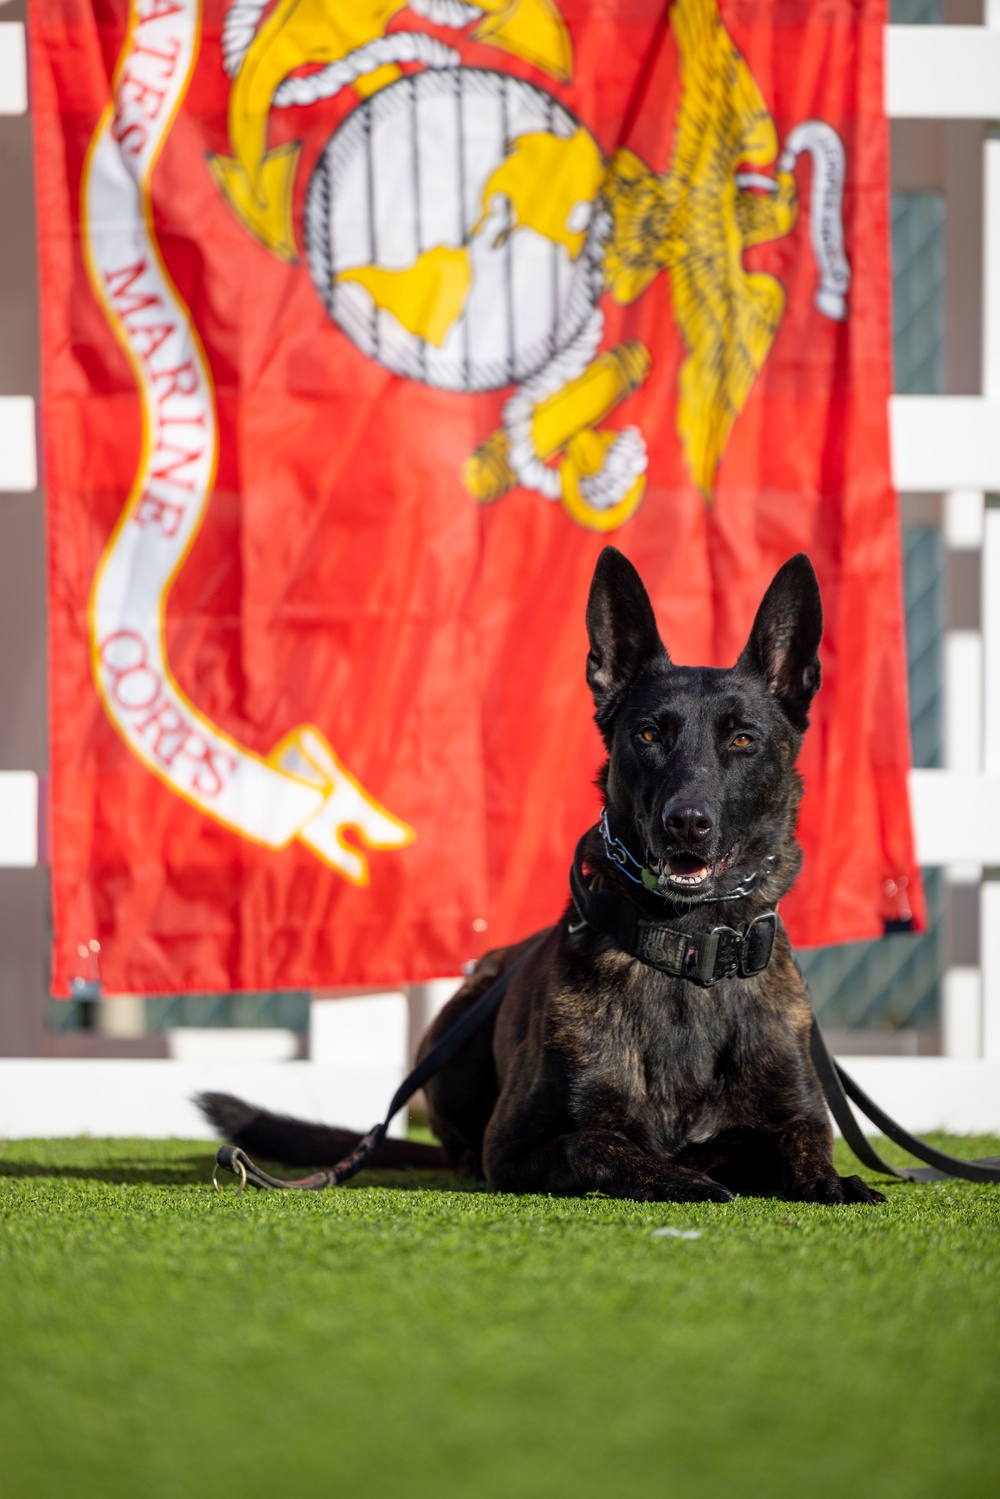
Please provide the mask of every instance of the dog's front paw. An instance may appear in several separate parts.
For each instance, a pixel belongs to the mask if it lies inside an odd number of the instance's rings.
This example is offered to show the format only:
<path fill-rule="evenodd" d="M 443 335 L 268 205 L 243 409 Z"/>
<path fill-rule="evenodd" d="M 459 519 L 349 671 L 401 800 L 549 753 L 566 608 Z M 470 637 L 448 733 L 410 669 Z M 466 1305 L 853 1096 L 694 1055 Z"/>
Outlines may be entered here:
<path fill-rule="evenodd" d="M 733 1200 L 733 1194 L 730 1190 L 706 1177 L 703 1194 L 689 1200 L 699 1200 L 720 1203 L 727 1203 Z"/>
<path fill-rule="evenodd" d="M 886 1202 L 886 1196 L 866 1183 L 857 1175 L 841 1178 L 844 1195 L 843 1200 L 847 1203 L 861 1203 L 873 1205 Z"/>
<path fill-rule="evenodd" d="M 733 1195 L 727 1188 L 704 1174 L 688 1170 L 668 1172 L 650 1189 L 649 1200 L 680 1202 L 707 1202 L 726 1203 L 732 1201 Z"/>
<path fill-rule="evenodd" d="M 833 1204 L 855 1203 L 876 1204 L 887 1201 L 884 1195 L 868 1185 L 858 1176 L 840 1177 L 834 1173 L 805 1182 L 797 1183 L 787 1195 L 793 1201 Z"/>

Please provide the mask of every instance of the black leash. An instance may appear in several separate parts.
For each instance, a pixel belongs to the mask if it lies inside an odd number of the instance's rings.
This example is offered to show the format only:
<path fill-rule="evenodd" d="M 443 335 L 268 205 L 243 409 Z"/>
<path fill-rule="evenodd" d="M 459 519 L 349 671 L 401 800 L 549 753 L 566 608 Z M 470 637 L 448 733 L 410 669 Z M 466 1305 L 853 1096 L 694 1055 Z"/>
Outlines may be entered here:
<path fill-rule="evenodd" d="M 878 1172 L 914 1181 L 928 1181 L 957 1177 L 976 1182 L 1000 1183 L 1000 1157 L 991 1157 L 968 1161 L 940 1151 L 907 1131 L 883 1111 L 833 1058 L 827 1047 L 819 1025 L 814 1015 L 810 1035 L 810 1049 L 813 1063 L 824 1091 L 829 1108 L 850 1148 L 863 1163 Z M 924 1167 L 894 1167 L 884 1160 L 864 1134 L 852 1110 L 849 1099 L 853 1101 L 861 1111 L 881 1132 L 918 1159 L 930 1163 Z"/>
<path fill-rule="evenodd" d="M 646 964 L 709 988 L 732 973 L 760 973 L 770 962 L 777 918 L 773 911 L 755 919 L 745 928 L 718 927 L 706 934 L 685 934 L 661 921 L 647 921 L 625 897 L 610 889 L 592 891 L 583 876 L 582 839 L 569 874 L 573 898 L 584 923 L 609 936 L 616 944 Z M 915 1181 L 961 1178 L 975 1182 L 1000 1183 L 1000 1156 L 968 1161 L 942 1152 L 908 1132 L 876 1105 L 830 1054 L 814 1015 L 810 1035 L 811 1057 L 830 1110 L 845 1140 L 861 1162 L 878 1173 Z M 393 1096 L 384 1120 L 373 1127 L 341 1162 L 312 1175 L 290 1181 L 272 1177 L 256 1165 L 239 1146 L 224 1145 L 217 1151 L 217 1164 L 239 1176 L 241 1187 L 318 1190 L 345 1182 L 362 1169 L 378 1149 L 395 1114 L 497 1010 L 515 975 L 553 929 L 543 931 L 412 1070 Z M 927 1166 L 896 1168 L 884 1160 L 864 1134 L 849 1100 L 884 1134 Z"/>
<path fill-rule="evenodd" d="M 346 1157 L 332 1166 L 307 1177 L 290 1180 L 276 1178 L 265 1172 L 238 1146 L 225 1145 L 219 1148 L 216 1159 L 216 1174 L 220 1166 L 239 1177 L 241 1189 L 248 1184 L 258 1188 L 295 1189 L 317 1191 L 343 1183 L 358 1173 L 372 1157 L 384 1139 L 392 1118 L 424 1084 L 429 1081 L 498 1008 L 513 978 L 552 929 L 547 927 L 522 953 L 415 1067 L 403 1081 L 393 1096 L 384 1119 L 370 1130 Z M 219 1191 L 217 1178 L 214 1172 L 213 1183 Z"/>

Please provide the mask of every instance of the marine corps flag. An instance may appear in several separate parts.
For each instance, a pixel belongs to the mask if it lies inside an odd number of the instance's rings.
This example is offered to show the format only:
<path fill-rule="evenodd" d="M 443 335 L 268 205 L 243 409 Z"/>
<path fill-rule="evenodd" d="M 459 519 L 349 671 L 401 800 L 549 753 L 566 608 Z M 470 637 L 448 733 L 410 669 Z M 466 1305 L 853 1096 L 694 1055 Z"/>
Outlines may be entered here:
<path fill-rule="evenodd" d="M 887 448 L 889 369 L 886 130 L 882 110 L 883 3 L 866 0 L 194 0 L 37 0 L 31 24 L 44 331 L 43 421 L 51 555 L 52 823 L 57 992 L 66 993 L 95 941 L 109 991 L 264 989 L 398 981 L 456 972 L 464 961 L 557 917 L 574 844 L 600 810 L 593 781 L 601 756 L 584 677 L 586 592 L 599 550 L 610 539 L 640 567 L 675 660 L 731 665 L 775 568 L 801 548 L 815 561 L 826 604 L 825 678 L 803 760 L 805 872 L 784 913 L 794 938 L 811 944 L 879 935 L 885 918 L 923 918 L 905 793 L 908 756 L 899 548 Z"/>

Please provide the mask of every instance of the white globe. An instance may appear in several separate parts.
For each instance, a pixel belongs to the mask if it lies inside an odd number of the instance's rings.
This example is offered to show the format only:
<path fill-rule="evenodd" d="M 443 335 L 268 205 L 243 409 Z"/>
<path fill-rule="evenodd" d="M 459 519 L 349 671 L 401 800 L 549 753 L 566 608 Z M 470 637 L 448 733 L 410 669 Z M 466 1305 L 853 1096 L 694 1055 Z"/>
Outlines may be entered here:
<path fill-rule="evenodd" d="M 356 106 L 331 138 L 316 165 L 308 190 L 304 220 L 306 251 L 314 283 L 332 318 L 362 352 L 398 375 L 457 392 L 499 389 L 528 379 L 574 338 L 590 316 L 602 290 L 601 243 L 595 222 L 575 262 L 565 246 L 523 224 L 511 234 L 511 206 L 502 195 L 484 207 L 484 189 L 519 137 L 543 131 L 567 139 L 580 132 L 580 125 L 551 94 L 499 72 L 461 67 L 423 71 L 396 81 Z M 422 254 L 437 246 L 468 249 L 472 280 L 463 307 L 440 346 L 409 330 L 360 283 L 337 278 L 362 266 L 397 272 L 412 266 Z M 575 206 L 573 228 L 586 229 L 592 205 Z"/>

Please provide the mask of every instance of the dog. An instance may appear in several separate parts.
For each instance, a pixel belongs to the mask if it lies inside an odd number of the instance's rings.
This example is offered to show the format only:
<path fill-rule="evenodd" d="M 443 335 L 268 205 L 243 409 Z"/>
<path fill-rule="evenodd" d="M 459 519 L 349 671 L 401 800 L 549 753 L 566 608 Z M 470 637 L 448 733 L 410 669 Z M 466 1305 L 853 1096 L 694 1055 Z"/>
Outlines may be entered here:
<path fill-rule="evenodd" d="M 784 563 L 761 601 L 746 647 L 732 669 L 676 666 L 660 638 L 651 601 L 633 564 L 608 546 L 598 560 L 587 606 L 587 678 L 607 758 L 597 780 L 605 801 L 600 822 L 582 838 L 571 872 L 571 900 L 561 919 L 545 933 L 487 954 L 431 1026 L 419 1049 L 423 1057 L 515 963 L 519 965 L 497 1009 L 425 1086 L 430 1123 L 441 1148 L 386 1140 L 373 1163 L 450 1167 L 508 1193 L 601 1194 L 644 1201 L 727 1202 L 735 1192 L 822 1203 L 879 1203 L 885 1198 L 856 1176 L 840 1177 L 833 1164 L 833 1135 L 809 1048 L 811 1013 L 805 985 L 776 910 L 800 871 L 801 853 L 795 834 L 802 784 L 795 765 L 820 677 L 821 599 L 815 572 L 804 553 Z M 232 1143 L 291 1165 L 331 1163 L 357 1144 L 357 1135 L 274 1116 L 223 1094 L 200 1100 L 207 1117 Z"/>

